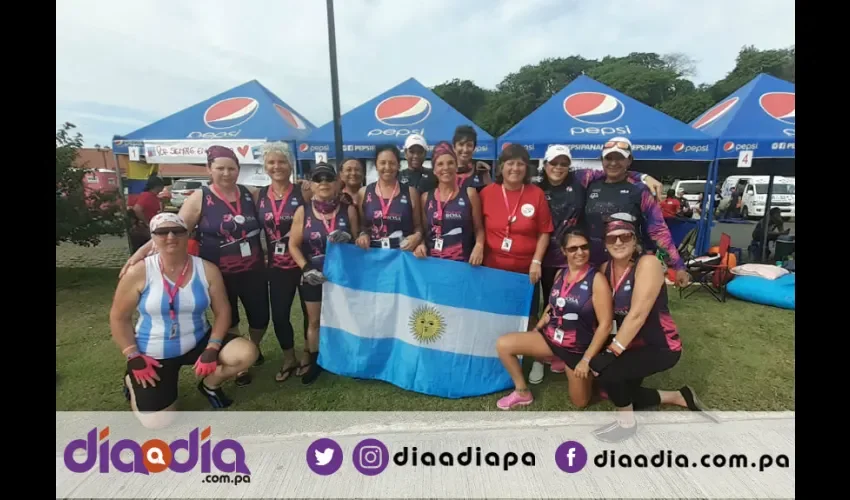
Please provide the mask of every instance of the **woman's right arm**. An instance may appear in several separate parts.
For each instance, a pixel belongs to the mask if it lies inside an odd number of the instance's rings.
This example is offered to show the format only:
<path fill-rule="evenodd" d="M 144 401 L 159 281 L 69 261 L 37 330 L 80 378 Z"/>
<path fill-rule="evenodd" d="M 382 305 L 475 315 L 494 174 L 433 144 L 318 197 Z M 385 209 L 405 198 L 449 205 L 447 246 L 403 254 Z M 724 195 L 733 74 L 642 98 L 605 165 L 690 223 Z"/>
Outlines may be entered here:
<path fill-rule="evenodd" d="M 371 241 L 371 229 L 372 219 L 366 216 L 364 208 L 366 187 L 361 187 L 358 193 L 358 208 L 360 223 L 360 234 L 356 236 L 356 243 L 360 248 L 367 249 L 369 248 Z"/>
<path fill-rule="evenodd" d="M 112 338 L 126 357 L 135 347 L 135 333 L 131 318 L 137 306 L 146 280 L 146 267 L 143 261 L 130 267 L 118 283 L 109 315 L 109 320 Z"/>
<path fill-rule="evenodd" d="M 200 219 L 201 213 L 203 192 L 200 190 L 195 190 L 185 201 L 180 210 L 178 215 L 183 219 L 190 231 L 194 230 Z M 123 277 L 129 268 L 149 255 L 155 253 L 155 248 L 152 238 L 136 251 L 128 260 L 119 273 L 119 279 Z"/>
<path fill-rule="evenodd" d="M 289 245 L 289 252 L 293 259 L 302 270 L 308 262 L 301 251 L 301 247 L 303 240 L 303 230 L 304 210 L 304 206 L 299 206 L 294 214 L 290 232 Z"/>

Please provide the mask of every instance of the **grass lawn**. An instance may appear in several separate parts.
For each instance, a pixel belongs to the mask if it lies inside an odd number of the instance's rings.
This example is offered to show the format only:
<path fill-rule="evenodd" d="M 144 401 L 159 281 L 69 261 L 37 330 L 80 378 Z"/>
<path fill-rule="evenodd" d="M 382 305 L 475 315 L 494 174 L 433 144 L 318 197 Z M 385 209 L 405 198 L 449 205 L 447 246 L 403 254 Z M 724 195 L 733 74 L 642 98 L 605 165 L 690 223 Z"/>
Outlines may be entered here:
<path fill-rule="evenodd" d="M 744 302 L 731 298 L 723 305 L 702 291 L 683 301 L 670 287 L 670 306 L 683 338 L 684 354 L 678 365 L 671 370 L 647 379 L 647 386 L 674 389 L 686 383 L 692 385 L 706 404 L 718 410 L 735 411 L 794 410 L 794 312 Z M 94 249 L 62 246 L 57 252 L 56 298 L 57 366 L 59 377 L 56 393 L 56 410 L 93 411 L 122 411 L 129 408 L 121 393 L 120 380 L 126 365 L 110 336 L 108 314 L 117 278 L 118 267 L 126 258 L 126 245 L 120 241 Z M 280 351 L 271 326 L 261 346 L 267 362 L 254 370 L 254 383 L 240 389 L 229 383 L 224 388 L 236 402 L 231 410 L 319 411 L 336 410 L 424 411 L 497 410 L 495 403 L 501 394 L 458 400 L 441 399 L 406 391 L 384 382 L 356 380 L 336 376 L 326 372 L 312 386 L 303 386 L 297 376 L 279 385 L 273 380 L 280 363 Z M 525 410 L 575 410 L 569 401 L 566 377 L 547 371 L 545 382 L 532 388 L 537 401 Z M 179 406 L 183 410 L 210 410 L 208 404 L 195 389 L 196 379 L 190 367 L 185 367 L 181 377 Z M 296 299 L 291 316 L 296 333 L 296 348 L 301 352 L 303 335 L 301 312 Z M 604 401 L 589 408 L 596 411 L 609 410 L 613 406 Z M 530 359 L 525 362 L 526 374 L 531 364 Z"/>

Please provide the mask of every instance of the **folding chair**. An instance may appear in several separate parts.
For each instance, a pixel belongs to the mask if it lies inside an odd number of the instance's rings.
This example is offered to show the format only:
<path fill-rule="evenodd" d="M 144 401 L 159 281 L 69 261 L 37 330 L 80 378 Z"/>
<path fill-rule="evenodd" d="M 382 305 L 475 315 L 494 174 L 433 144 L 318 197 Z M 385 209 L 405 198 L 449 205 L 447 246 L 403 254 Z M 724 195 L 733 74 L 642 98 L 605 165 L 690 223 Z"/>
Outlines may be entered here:
<path fill-rule="evenodd" d="M 703 289 L 709 292 L 719 302 L 726 302 L 726 285 L 733 277 L 729 263 L 729 250 L 731 243 L 731 237 L 725 233 L 721 234 L 718 256 L 705 256 L 690 260 L 686 264 L 686 268 L 691 277 L 692 282 L 687 286 L 679 289 L 680 298 L 686 298 Z"/>

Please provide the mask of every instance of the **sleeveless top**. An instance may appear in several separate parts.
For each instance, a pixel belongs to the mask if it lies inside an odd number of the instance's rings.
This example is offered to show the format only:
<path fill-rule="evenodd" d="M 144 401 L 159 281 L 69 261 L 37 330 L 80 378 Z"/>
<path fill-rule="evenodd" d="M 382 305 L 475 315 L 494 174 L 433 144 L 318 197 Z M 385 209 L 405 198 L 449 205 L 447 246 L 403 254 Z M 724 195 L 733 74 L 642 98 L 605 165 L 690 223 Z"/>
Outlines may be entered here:
<path fill-rule="evenodd" d="M 458 186 L 464 191 L 470 187 L 475 188 L 479 193 L 486 185 L 483 181 L 481 174 L 473 167 L 473 169 L 465 173 L 458 172 L 457 177 Z"/>
<path fill-rule="evenodd" d="M 566 180 L 558 186 L 551 186 L 545 179 L 545 174 L 537 184 L 543 190 L 550 209 L 555 230 L 551 235 L 548 247 L 542 263 L 543 267 L 552 268 L 566 268 L 568 264 L 560 246 L 560 240 L 567 229 L 579 225 L 583 222 L 586 197 L 585 189 L 576 174 L 571 172 Z"/>
<path fill-rule="evenodd" d="M 442 221 L 438 218 L 438 202 L 434 191 L 429 191 L 425 202 L 426 228 L 425 244 L 430 256 L 450 260 L 468 262 L 475 243 L 474 227 L 472 206 L 466 189 L 462 189 L 454 198 L 447 202 L 444 200 L 439 204 L 442 208 Z M 442 239 L 442 249 L 438 250 L 434 247 L 438 233 Z"/>
<path fill-rule="evenodd" d="M 292 184 L 290 190 L 282 199 L 269 199 L 270 186 L 261 188 L 258 198 L 258 211 L 259 217 L 263 222 L 266 237 L 268 257 L 267 264 L 269 268 L 288 269 L 298 268 L 289 251 L 289 240 L 293 217 L 298 207 L 304 204 L 303 194 L 299 185 Z M 273 190 L 271 198 L 275 198 Z M 274 216 L 277 210 L 278 216 Z"/>
<path fill-rule="evenodd" d="M 585 276 L 570 288 L 569 281 L 565 284 L 567 269 L 563 270 L 555 281 L 549 299 L 551 307 L 550 320 L 544 332 L 549 341 L 555 345 L 573 353 L 583 354 L 591 343 L 598 323 L 592 299 L 593 282 L 598 269 L 591 266 Z M 559 327 L 563 332 L 563 338 L 558 342 L 556 331 Z M 575 275 L 568 278 L 574 279 Z"/>
<path fill-rule="evenodd" d="M 585 222 L 590 244 L 590 261 L 592 265 L 599 266 L 609 259 L 604 240 L 605 232 L 606 218 L 613 214 L 623 212 L 628 213 L 634 217 L 636 233 L 646 252 L 653 249 L 646 246 L 650 238 L 645 237 L 644 224 L 641 206 L 642 196 L 642 191 L 648 189 L 645 185 L 632 183 L 627 180 L 615 183 L 607 183 L 604 179 L 592 181 L 588 186 L 585 210 Z"/>
<path fill-rule="evenodd" d="M 627 348 L 631 349 L 648 346 L 675 351 L 682 351 L 682 345 L 676 324 L 673 320 L 668 307 L 667 286 L 663 284 L 661 290 L 643 326 Z M 619 329 L 630 309 L 636 270 L 636 265 L 632 265 L 618 288 L 613 279 L 613 265 L 609 260 L 606 271 L 606 276 L 614 292 L 614 321 Z"/>
<path fill-rule="evenodd" d="M 308 259 L 313 268 L 322 271 L 326 252 L 328 234 L 332 231 L 338 229 L 352 235 L 352 242 L 354 237 L 348 215 L 348 205 L 340 202 L 338 211 L 333 221 L 327 220 L 327 224 L 332 227 L 330 232 L 325 225 L 324 218 L 321 214 L 317 215 L 314 211 L 312 203 L 304 203 L 303 239 L 301 247 L 304 257 Z M 330 213 L 325 216 L 330 219 Z"/>
<path fill-rule="evenodd" d="M 388 237 L 392 248 L 399 248 L 402 240 L 413 233 L 413 208 L 408 185 L 399 182 L 399 190 L 395 197 L 389 201 L 386 219 L 384 221 L 381 202 L 376 192 L 377 182 L 373 182 L 366 187 L 363 200 L 364 230 L 370 233 L 371 241 L 370 247 L 381 248 L 381 239 Z M 389 196 L 392 192 L 382 194 Z"/>
<path fill-rule="evenodd" d="M 211 328 L 205 314 L 210 305 L 209 286 L 205 273 L 203 261 L 200 257 L 192 256 L 192 278 L 179 289 L 174 299 L 175 321 L 170 318 L 169 296 L 163 284 L 163 277 L 158 256 L 154 255 L 145 258 L 146 282 L 137 306 L 139 317 L 136 324 L 136 343 L 139 351 L 156 359 L 169 359 L 178 357 L 193 349 Z M 174 281 L 168 280 L 171 287 L 175 286 Z"/>
<path fill-rule="evenodd" d="M 233 274 L 263 268 L 263 254 L 260 237 L 262 229 L 251 193 L 243 186 L 237 185 L 241 195 L 241 214 L 246 220 L 242 223 L 237 223 L 235 215 L 224 201 L 214 194 L 209 186 L 202 187 L 203 196 L 200 221 L 197 230 L 200 243 L 200 257 L 216 265 L 223 274 Z M 246 258 L 242 256 L 243 243 L 249 245 L 250 253 Z M 231 205 L 236 209 L 236 204 L 232 201 Z"/>

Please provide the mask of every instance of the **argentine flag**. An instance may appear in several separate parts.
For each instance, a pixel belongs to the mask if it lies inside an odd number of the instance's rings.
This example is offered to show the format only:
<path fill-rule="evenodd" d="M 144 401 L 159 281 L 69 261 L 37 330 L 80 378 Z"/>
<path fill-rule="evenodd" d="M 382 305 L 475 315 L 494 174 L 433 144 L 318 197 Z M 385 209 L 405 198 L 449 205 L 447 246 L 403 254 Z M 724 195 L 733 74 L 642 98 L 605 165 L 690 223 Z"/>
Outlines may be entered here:
<path fill-rule="evenodd" d="M 433 258 L 418 259 L 410 252 L 392 249 L 370 249 L 365 251 L 354 245 L 329 243 L 324 269 L 328 281 L 323 284 L 323 292 L 318 363 L 326 370 L 346 377 L 381 380 L 410 391 L 447 398 L 457 398 L 486 395 L 512 388 L 513 382 L 499 359 L 495 347 L 497 339 L 505 333 L 526 330 L 533 289 L 526 275 Z"/>

